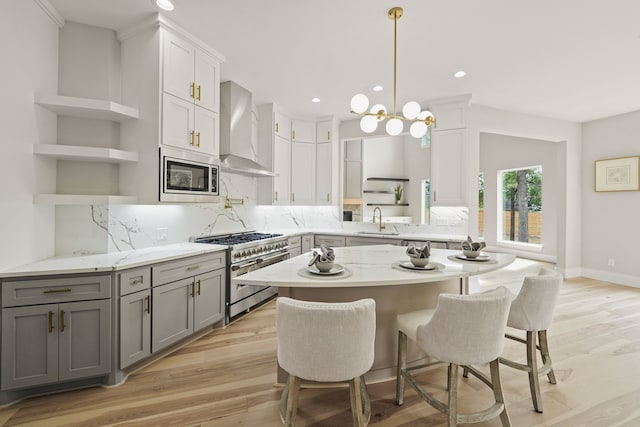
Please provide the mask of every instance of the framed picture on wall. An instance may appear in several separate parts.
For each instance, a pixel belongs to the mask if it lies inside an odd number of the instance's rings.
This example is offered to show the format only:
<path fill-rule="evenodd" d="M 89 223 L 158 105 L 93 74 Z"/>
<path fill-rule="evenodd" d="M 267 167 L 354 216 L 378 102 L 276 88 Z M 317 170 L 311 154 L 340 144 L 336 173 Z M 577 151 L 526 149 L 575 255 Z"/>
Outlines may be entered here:
<path fill-rule="evenodd" d="M 640 163 L 640 156 L 634 156 L 630 157 L 598 160 L 595 161 L 595 192 L 614 191 L 627 191 L 640 190 L 640 179 L 639 175 Z"/>

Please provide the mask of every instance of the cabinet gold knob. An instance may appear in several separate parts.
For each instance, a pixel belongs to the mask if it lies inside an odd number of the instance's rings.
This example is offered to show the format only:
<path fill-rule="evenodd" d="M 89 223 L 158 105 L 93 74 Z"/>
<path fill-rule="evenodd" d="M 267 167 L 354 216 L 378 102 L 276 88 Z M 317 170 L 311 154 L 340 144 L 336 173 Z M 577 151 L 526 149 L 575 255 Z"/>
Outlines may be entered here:
<path fill-rule="evenodd" d="M 190 86 L 190 95 L 193 99 L 195 96 L 195 82 L 192 82 Z"/>

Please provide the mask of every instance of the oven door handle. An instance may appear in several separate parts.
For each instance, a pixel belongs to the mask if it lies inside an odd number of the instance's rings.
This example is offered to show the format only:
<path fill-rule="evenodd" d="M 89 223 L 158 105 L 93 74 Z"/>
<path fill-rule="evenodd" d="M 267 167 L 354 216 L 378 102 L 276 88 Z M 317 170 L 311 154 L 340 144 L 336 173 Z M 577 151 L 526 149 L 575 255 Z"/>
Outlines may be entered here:
<path fill-rule="evenodd" d="M 236 271 L 243 268 L 250 267 L 254 265 L 258 264 L 258 260 L 255 261 L 243 264 L 237 265 L 232 265 L 231 267 L 231 271 Z"/>
<path fill-rule="evenodd" d="M 256 263 L 261 264 L 261 263 L 269 261 L 280 258 L 287 258 L 285 257 L 289 254 L 287 252 L 283 252 L 272 256 L 264 258 L 260 258 L 256 260 Z"/>

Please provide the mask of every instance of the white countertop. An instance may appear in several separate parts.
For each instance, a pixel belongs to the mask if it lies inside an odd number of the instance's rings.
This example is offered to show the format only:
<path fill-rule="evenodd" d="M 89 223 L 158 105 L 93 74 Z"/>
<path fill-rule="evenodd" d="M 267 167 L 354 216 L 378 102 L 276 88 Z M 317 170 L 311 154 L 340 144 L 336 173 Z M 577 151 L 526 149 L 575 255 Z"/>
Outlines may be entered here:
<path fill-rule="evenodd" d="M 423 241 L 430 240 L 442 242 L 461 242 L 467 239 L 466 235 L 431 234 L 425 233 L 401 233 L 395 234 L 391 232 L 378 232 L 373 230 L 369 231 L 350 231 L 342 230 L 320 229 L 277 229 L 263 232 L 280 233 L 291 237 L 300 235 L 309 234 L 331 235 L 357 237 L 381 238 L 401 240 L 418 241 Z"/>
<path fill-rule="evenodd" d="M 197 243 L 180 243 L 127 251 L 79 256 L 64 256 L 54 257 L 0 271 L 0 278 L 23 276 L 39 276 L 53 274 L 68 274 L 102 272 L 108 272 L 119 270 L 196 255 L 225 250 L 227 246 Z"/>
<path fill-rule="evenodd" d="M 311 257 L 309 252 L 296 257 L 243 275 L 233 279 L 231 284 L 246 284 L 288 287 L 306 287 L 310 288 L 323 287 L 369 287 L 431 282 L 460 278 L 496 270 L 512 263 L 516 259 L 514 254 L 485 253 L 492 258 L 489 262 L 452 261 L 448 257 L 462 254 L 459 250 L 432 249 L 430 261 L 443 264 L 444 268 L 431 271 L 422 271 L 406 270 L 399 267 L 395 268 L 391 265 L 398 261 L 404 262 L 410 260 L 405 253 L 406 247 L 386 245 L 381 245 L 334 248 L 336 258 L 335 262 L 348 270 L 345 275 L 309 277 L 305 274 L 301 275 L 299 270 L 305 270 Z"/>

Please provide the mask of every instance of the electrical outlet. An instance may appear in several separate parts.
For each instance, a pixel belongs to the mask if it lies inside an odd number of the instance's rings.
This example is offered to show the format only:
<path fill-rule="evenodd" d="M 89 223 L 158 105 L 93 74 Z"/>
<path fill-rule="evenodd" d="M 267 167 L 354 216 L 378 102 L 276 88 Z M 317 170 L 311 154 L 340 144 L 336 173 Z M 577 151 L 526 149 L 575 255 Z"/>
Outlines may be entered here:
<path fill-rule="evenodd" d="M 608 259 L 607 263 L 609 267 L 614 267 L 615 265 L 615 260 L 613 259 Z"/>
<path fill-rule="evenodd" d="M 168 228 L 157 228 L 156 231 L 156 240 L 159 241 L 166 241 L 168 238 Z"/>

